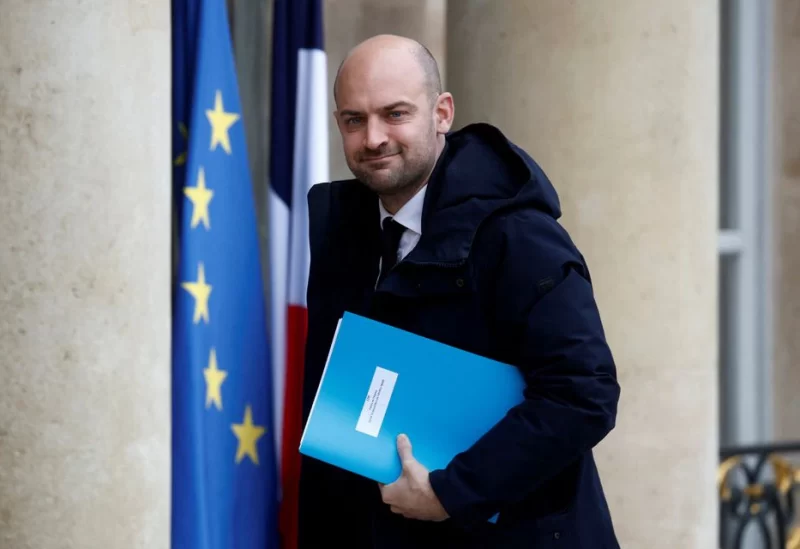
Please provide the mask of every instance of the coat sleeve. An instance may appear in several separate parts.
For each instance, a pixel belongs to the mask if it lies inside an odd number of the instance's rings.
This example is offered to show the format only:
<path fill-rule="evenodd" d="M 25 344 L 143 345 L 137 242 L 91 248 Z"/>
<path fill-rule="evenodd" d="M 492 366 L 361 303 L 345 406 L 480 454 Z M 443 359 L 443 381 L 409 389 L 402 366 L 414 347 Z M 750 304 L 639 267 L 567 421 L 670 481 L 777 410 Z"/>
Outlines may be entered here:
<path fill-rule="evenodd" d="M 488 520 L 504 506 L 520 500 L 601 441 L 614 426 L 620 390 L 616 378 L 616 369 L 604 332 L 586 266 L 581 255 L 554 219 L 536 215 L 506 220 L 497 234 L 483 249 L 502 250 L 495 276 L 485 290 L 494 302 L 492 317 L 502 333 L 508 334 L 504 354 L 523 373 L 526 383 L 525 399 L 469 449 L 456 456 L 447 467 L 430 472 L 431 485 L 453 521 L 462 523 Z"/>

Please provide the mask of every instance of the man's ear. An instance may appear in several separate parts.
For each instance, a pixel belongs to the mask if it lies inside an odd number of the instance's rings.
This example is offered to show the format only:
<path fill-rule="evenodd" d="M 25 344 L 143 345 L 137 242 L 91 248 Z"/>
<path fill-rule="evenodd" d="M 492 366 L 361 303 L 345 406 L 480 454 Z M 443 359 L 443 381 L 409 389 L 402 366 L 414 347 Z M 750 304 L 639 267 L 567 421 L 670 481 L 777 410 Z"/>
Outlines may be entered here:
<path fill-rule="evenodd" d="M 444 92 L 438 96 L 434 110 L 434 112 L 436 119 L 436 128 L 438 133 L 443 134 L 449 132 L 452 126 L 454 118 L 454 103 L 452 94 L 448 92 Z"/>

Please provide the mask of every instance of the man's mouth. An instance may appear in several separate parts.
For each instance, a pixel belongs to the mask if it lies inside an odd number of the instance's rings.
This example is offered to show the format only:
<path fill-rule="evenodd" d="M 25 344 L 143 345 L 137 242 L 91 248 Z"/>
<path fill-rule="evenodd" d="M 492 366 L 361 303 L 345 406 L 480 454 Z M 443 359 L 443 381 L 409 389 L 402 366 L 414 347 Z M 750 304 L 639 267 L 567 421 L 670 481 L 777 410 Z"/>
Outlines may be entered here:
<path fill-rule="evenodd" d="M 362 162 L 374 162 L 387 159 L 397 155 L 398 153 L 393 153 L 385 155 L 384 155 L 377 157 L 368 157 L 363 159 Z"/>

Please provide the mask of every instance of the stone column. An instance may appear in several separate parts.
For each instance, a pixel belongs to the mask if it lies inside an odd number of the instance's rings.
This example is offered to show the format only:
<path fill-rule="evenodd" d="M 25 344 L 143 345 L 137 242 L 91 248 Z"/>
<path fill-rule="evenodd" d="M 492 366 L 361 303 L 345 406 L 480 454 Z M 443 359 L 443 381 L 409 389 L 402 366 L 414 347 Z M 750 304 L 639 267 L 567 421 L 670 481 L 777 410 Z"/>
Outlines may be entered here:
<path fill-rule="evenodd" d="M 774 410 L 776 439 L 800 441 L 800 338 L 800 247 L 796 241 L 800 231 L 800 73 L 796 70 L 800 63 L 800 4 L 791 0 L 779 0 L 774 5 L 775 13 L 776 77 L 777 99 L 774 117 L 777 151 L 774 173 L 776 186 L 774 194 L 775 227 L 775 306 L 775 366 L 774 375 L 775 389 Z"/>
<path fill-rule="evenodd" d="M 419 41 L 429 48 L 439 64 L 441 75 L 445 79 L 445 10 L 446 0 L 326 0 L 324 4 L 325 28 L 325 44 L 328 57 L 328 94 L 331 114 L 335 109 L 332 88 L 336 73 L 341 62 L 349 50 L 363 40 L 378 34 L 395 34 L 405 36 Z M 331 179 L 344 179 L 353 177 L 345 162 L 340 134 L 332 115 L 329 123 Z"/>
<path fill-rule="evenodd" d="M 581 2 L 509 0 L 503 3 L 462 0 L 448 3 L 448 84 L 455 97 L 456 127 L 480 120 L 496 124 L 540 162 L 560 193 L 564 209 L 563 223 L 587 257 L 595 282 L 597 299 L 617 362 L 622 391 L 617 428 L 597 449 L 601 472 L 622 547 L 706 549 L 717 545 L 717 505 L 715 482 L 717 455 L 717 259 L 716 242 L 718 158 L 718 6 L 690 0 Z"/>
<path fill-rule="evenodd" d="M 168 2 L 148 1 L 125 3 L 90 0 L 81 2 L 4 0 L 0 22 L 0 548 L 168 548 L 169 542 L 170 490 L 170 240 L 171 236 L 170 11 Z"/>

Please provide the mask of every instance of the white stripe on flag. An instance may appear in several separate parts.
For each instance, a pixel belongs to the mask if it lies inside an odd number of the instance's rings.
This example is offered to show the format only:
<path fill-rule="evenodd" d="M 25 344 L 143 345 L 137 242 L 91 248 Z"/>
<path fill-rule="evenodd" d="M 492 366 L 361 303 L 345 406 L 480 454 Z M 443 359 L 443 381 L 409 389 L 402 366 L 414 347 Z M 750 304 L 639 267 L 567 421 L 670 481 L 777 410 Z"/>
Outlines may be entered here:
<path fill-rule="evenodd" d="M 271 306 L 271 342 L 273 378 L 274 433 L 278 463 L 280 468 L 282 431 L 283 427 L 284 398 L 286 367 L 286 344 L 287 338 L 286 325 L 287 305 L 286 296 L 287 292 L 289 245 L 289 210 L 286 203 L 270 188 L 269 197 L 270 244 Z"/>
<path fill-rule="evenodd" d="M 298 98 L 296 106 L 296 125 L 294 149 L 294 168 L 292 193 L 290 268 L 288 292 L 289 304 L 306 307 L 306 292 L 308 276 L 309 258 L 307 193 L 314 184 L 327 181 L 329 177 L 329 143 L 328 130 L 326 53 L 317 49 L 300 49 L 298 55 Z"/>

